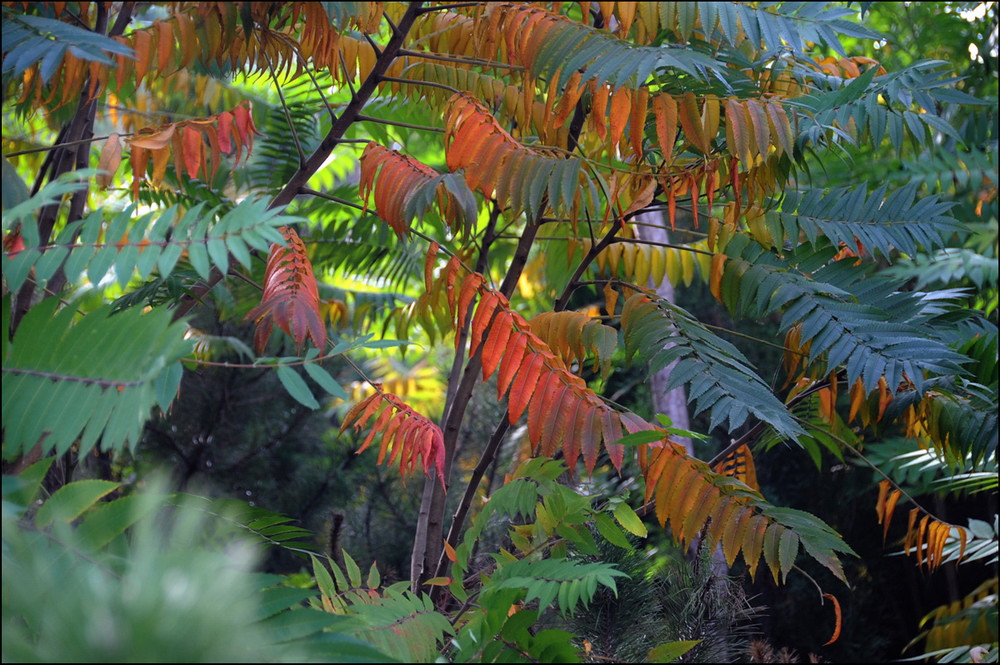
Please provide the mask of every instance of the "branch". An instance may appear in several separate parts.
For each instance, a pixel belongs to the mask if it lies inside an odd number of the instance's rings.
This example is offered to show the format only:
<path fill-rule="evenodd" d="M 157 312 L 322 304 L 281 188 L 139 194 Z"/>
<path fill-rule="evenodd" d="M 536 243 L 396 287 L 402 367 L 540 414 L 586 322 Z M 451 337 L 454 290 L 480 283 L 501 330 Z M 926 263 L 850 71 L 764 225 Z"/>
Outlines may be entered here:
<path fill-rule="evenodd" d="M 421 15 L 436 11 L 449 11 L 453 9 L 480 6 L 484 4 L 484 2 L 462 2 L 445 5 L 430 6 L 420 9 L 418 13 Z"/>
<path fill-rule="evenodd" d="M 392 37 L 373 66 L 372 70 L 334 123 L 326 136 L 311 156 L 299 168 L 272 202 L 270 208 L 282 207 L 288 205 L 322 166 L 354 122 L 361 118 L 360 112 L 376 90 L 379 80 L 383 76 L 397 56 L 402 44 L 418 15 L 422 2 L 410 2 L 398 25 L 399 33 Z M 192 297 L 185 299 L 177 308 L 174 315 L 175 320 L 187 314 L 200 297 L 213 288 L 224 276 L 215 268 L 207 282 L 193 289 Z"/>
<path fill-rule="evenodd" d="M 468 484 L 454 516 L 447 538 L 448 544 L 455 548 L 458 541 L 460 531 L 464 525 L 467 515 L 480 483 L 486 471 L 495 459 L 505 435 L 509 428 L 509 411 L 505 411 L 500 421 L 496 427 L 477 465 L 473 471 Z M 441 553 L 435 575 L 442 576 L 446 574 L 448 563 L 444 552 Z"/>

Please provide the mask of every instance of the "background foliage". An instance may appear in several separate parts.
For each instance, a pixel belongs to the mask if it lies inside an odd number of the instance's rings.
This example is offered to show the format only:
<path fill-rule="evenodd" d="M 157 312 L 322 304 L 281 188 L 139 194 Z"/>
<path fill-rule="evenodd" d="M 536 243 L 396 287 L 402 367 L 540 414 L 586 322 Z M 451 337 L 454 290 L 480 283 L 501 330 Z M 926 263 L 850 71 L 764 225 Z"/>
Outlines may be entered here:
<path fill-rule="evenodd" d="M 879 661 L 908 656 L 963 662 L 997 662 L 997 13 L 992 3 L 4 3 L 3 8 L 3 655 L 5 660 L 546 661 L 794 662 L 798 657 Z M 690 426 L 658 413 L 657 374 L 690 405 Z"/>

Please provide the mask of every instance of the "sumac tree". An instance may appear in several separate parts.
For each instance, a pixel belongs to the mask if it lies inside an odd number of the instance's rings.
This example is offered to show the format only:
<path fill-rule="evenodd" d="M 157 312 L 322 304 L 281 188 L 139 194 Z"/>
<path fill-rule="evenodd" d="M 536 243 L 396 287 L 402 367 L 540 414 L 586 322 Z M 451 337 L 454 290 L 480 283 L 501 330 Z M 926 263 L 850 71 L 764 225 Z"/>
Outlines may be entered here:
<path fill-rule="evenodd" d="M 883 38 L 850 6 L 816 3 L 263 3 L 4 3 L 4 243 L 3 453 L 25 499 L 56 456 L 135 455 L 146 422 L 170 410 L 185 372 L 270 371 L 305 409 L 333 406 L 339 426 L 406 476 L 421 468 L 405 491 L 421 493 L 407 584 L 383 586 L 375 566 L 365 580 L 349 555 L 325 564 L 314 556 L 313 612 L 359 617 L 346 631 L 401 659 L 433 660 L 441 648 L 454 660 L 569 660 L 585 654 L 570 632 L 528 629 L 552 606 L 571 615 L 625 573 L 596 557 L 604 543 L 631 550 L 655 523 L 675 539 L 783 580 L 808 558 L 847 584 L 841 558 L 854 552 L 835 530 L 810 513 L 772 504 L 756 485 L 754 457 L 778 444 L 864 461 L 864 443 L 895 432 L 980 492 L 996 490 L 996 327 L 989 308 L 970 306 L 965 291 L 916 288 L 886 266 L 959 248 L 969 232 L 946 195 L 914 184 L 816 180 L 815 173 L 862 150 L 907 152 L 941 143 L 979 150 L 957 120 L 982 105 L 941 62 L 916 61 L 890 71 L 859 46 Z M 963 555 L 979 534 L 929 512 L 886 474 L 874 511 L 885 529 L 907 502 L 906 551 L 926 570 Z M 681 389 L 717 449 L 703 462 L 678 441 L 696 435 L 664 417 L 642 418 L 611 395 L 612 375 L 669 371 L 667 389 Z M 402 353 L 438 363 L 444 394 L 408 399 L 409 384 L 359 368 L 365 357 Z M 507 409 L 483 440 L 463 440 L 463 424 L 479 382 Z M 99 514 L 104 485 L 69 498 L 63 477 L 62 504 L 33 520 L 32 529 Z M 526 456 L 482 508 L 474 499 L 506 439 L 524 441 Z M 709 294 L 736 322 L 732 328 L 705 320 L 656 289 L 665 284 Z M 302 536 L 286 519 L 249 512 L 231 518 L 271 545 Z M 638 497 L 588 495 L 572 480 L 610 474 L 635 478 Z M 515 523 L 488 567 L 475 555 L 491 518 Z M 780 350 L 780 367 L 758 367 L 738 345 L 748 341 Z M 214 336 L 193 327 L 192 316 L 232 322 L 246 337 Z M 747 337 L 740 320 L 768 321 L 774 338 Z M 995 199 L 995 153 L 981 202 Z M 458 448 L 475 451 L 471 470 L 456 465 Z M 348 393 L 340 384 L 360 380 L 369 386 Z M 101 546 L 127 531 L 127 520 Z"/>

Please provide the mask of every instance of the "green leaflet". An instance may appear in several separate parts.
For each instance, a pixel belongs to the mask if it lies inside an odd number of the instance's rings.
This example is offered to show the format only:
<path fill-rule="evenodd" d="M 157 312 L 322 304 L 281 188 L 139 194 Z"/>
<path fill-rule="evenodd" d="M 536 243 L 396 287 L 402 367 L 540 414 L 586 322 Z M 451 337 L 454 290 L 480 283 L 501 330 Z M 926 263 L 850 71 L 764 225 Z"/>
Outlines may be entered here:
<path fill-rule="evenodd" d="M 35 524 L 39 527 L 45 527 L 55 522 L 67 523 L 73 521 L 94 504 L 102 497 L 118 488 L 120 484 L 110 481 L 91 479 L 70 483 L 57 490 L 39 509 L 35 516 Z"/>

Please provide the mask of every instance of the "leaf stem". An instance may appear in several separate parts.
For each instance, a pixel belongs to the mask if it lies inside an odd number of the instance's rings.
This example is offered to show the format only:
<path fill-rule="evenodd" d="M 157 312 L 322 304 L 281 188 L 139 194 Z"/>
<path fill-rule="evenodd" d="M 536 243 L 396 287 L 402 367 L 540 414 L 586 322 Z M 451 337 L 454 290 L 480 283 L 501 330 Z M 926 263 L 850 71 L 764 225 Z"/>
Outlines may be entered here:
<path fill-rule="evenodd" d="M 111 135 L 104 135 L 106 136 L 94 137 L 55 144 L 51 146 L 42 147 L 29 149 L 8 153 L 2 155 L 5 159 L 22 155 L 55 150 L 64 147 L 68 147 L 105 140 L 111 137 Z M 134 133 L 125 133 L 117 135 L 120 137 L 126 137 L 134 135 Z"/>
<path fill-rule="evenodd" d="M 399 83 L 404 84 L 438 88 L 446 90 L 456 94 L 462 93 L 457 89 L 447 85 L 435 82 L 414 80 L 388 76 L 384 76 L 380 78 L 382 81 Z"/>
<path fill-rule="evenodd" d="M 440 133 L 444 133 L 445 129 L 441 128 L 432 127 L 377 118 L 361 114 L 357 114 L 356 120 L 366 122 L 371 122 L 393 126 Z"/>

